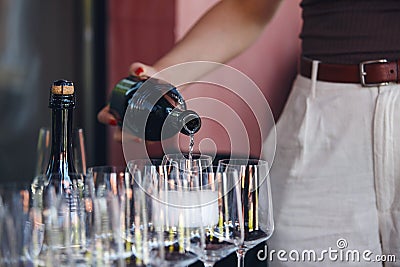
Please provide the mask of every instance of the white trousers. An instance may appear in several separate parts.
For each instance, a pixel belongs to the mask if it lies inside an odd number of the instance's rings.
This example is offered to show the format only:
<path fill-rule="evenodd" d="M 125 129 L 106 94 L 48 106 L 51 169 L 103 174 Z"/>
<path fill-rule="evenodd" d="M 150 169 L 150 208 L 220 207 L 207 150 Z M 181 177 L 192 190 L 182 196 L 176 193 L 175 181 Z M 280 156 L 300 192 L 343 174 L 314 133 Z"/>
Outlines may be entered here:
<path fill-rule="evenodd" d="M 270 175 L 274 209 L 275 231 L 268 243 L 268 250 L 272 258 L 268 266 L 400 266 L 400 85 L 394 85 L 366 88 L 356 84 L 331 83 L 316 81 L 298 75 L 285 108 L 277 124 L 277 148 Z M 380 255 L 392 255 L 396 256 L 397 264 L 390 262 L 382 263 Z M 271 146 L 268 139 L 263 147 L 270 150 Z M 316 252 L 316 258 L 309 253 Z M 360 259 L 356 260 L 358 250 Z"/>

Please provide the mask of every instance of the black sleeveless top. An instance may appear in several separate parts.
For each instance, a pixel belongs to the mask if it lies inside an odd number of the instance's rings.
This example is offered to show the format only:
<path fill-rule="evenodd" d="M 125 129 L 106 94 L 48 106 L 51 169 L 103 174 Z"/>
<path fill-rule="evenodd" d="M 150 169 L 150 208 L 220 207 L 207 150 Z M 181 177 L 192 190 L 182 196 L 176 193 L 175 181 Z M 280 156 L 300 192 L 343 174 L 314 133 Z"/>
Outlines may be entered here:
<path fill-rule="evenodd" d="M 384 58 L 391 60 L 395 60 L 400 58 L 400 0 L 303 0 L 300 4 L 302 8 L 303 26 L 300 36 L 302 40 L 302 54 L 306 57 L 319 60 L 326 63 L 334 63 L 351 64 L 358 63 L 365 60 L 380 59 Z"/>

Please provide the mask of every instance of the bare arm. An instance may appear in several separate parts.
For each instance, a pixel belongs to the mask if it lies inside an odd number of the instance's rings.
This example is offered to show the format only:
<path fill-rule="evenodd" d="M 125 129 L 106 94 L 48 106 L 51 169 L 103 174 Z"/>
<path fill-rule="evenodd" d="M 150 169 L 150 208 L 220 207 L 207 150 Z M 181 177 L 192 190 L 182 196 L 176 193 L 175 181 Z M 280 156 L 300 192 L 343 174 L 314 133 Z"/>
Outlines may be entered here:
<path fill-rule="evenodd" d="M 138 62 L 133 63 L 130 67 L 130 72 L 133 76 L 142 74 L 150 76 L 167 67 L 180 63 L 199 60 L 219 62 L 223 63 L 231 59 L 249 47 L 258 37 L 262 32 L 266 24 L 270 21 L 278 7 L 281 0 L 221 0 L 206 13 L 198 21 L 185 36 L 185 37 L 176 44 L 173 49 L 156 62 L 153 66 L 148 66 Z M 98 113 L 98 120 L 104 123 L 114 125 L 116 120 L 108 111 L 109 107 L 107 106 Z M 205 73 L 196 73 L 196 76 L 200 76 Z M 201 70 L 205 72 L 208 70 Z"/>
<path fill-rule="evenodd" d="M 222 0 L 207 12 L 192 28 L 181 41 L 177 43 L 173 49 L 158 61 L 153 66 L 157 71 L 172 65 L 188 61 L 203 60 L 219 62 L 223 63 L 234 57 L 243 51 L 253 43 L 262 32 L 265 26 L 273 16 L 279 5 L 280 0 Z"/>

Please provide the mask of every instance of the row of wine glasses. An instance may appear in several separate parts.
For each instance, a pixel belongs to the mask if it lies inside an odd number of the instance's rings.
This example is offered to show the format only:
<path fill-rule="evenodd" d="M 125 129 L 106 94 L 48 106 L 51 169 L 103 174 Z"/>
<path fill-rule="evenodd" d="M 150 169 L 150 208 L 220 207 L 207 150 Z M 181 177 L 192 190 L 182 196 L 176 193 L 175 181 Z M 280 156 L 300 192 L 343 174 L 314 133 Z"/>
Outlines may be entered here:
<path fill-rule="evenodd" d="M 239 159 L 221 160 L 217 166 L 212 166 L 212 159 L 204 155 L 193 155 L 191 159 L 184 155 L 166 155 L 161 165 L 144 161 L 131 161 L 128 165 L 129 172 L 133 174 L 135 180 L 133 191 L 137 192 L 136 197 L 142 201 L 134 201 L 139 205 L 130 212 L 135 220 L 129 223 L 131 227 L 131 241 L 135 252 L 135 256 L 143 260 L 145 264 L 167 266 L 185 266 L 199 259 L 207 266 L 212 266 L 218 261 L 236 250 L 238 257 L 238 266 L 244 266 L 244 256 L 247 251 L 270 237 L 274 228 L 267 162 L 260 160 Z"/>
<path fill-rule="evenodd" d="M 70 174 L 70 179 L 73 184 L 68 192 L 61 194 L 56 193 L 56 188 L 46 184 L 46 175 L 36 176 L 32 183 L 28 185 L 4 184 L 0 186 L 0 266 L 10 267 L 33 266 L 125 266 L 126 262 L 121 260 L 128 258 L 132 255 L 132 249 L 124 243 L 123 235 L 122 214 L 120 206 L 120 197 L 123 187 L 116 184 L 122 180 L 114 167 L 93 167 L 88 169 L 87 175 L 79 174 Z M 120 174 L 129 174 L 124 171 Z"/>
<path fill-rule="evenodd" d="M 27 248 L 24 244 L 24 234 L 25 223 L 28 219 L 29 215 L 27 201 L 29 204 L 29 196 L 28 189 L 23 186 L 11 185 L 5 185 L 0 187 L 0 266 L 19 266 L 20 262 L 22 261 L 21 256 Z"/>
<path fill-rule="evenodd" d="M 0 266 L 27 266 L 20 262 L 28 262 L 36 266 L 115 266 L 116 261 L 123 267 L 134 254 L 137 265 L 160 266 L 187 266 L 200 259 L 206 266 L 212 266 L 219 260 L 236 251 L 239 258 L 237 266 L 243 266 L 245 252 L 268 238 L 273 232 L 273 222 L 271 198 L 269 185 L 268 164 L 261 160 L 221 160 L 217 166 L 212 166 L 212 157 L 194 154 L 190 159 L 187 155 L 167 155 L 161 160 L 135 160 L 128 162 L 127 167 L 101 166 L 87 168 L 86 175 L 82 172 L 71 178 L 73 185 L 67 197 L 57 195 L 54 188 L 46 188 L 46 177 L 39 174 L 31 185 L 17 188 L 19 190 L 0 190 Z"/>

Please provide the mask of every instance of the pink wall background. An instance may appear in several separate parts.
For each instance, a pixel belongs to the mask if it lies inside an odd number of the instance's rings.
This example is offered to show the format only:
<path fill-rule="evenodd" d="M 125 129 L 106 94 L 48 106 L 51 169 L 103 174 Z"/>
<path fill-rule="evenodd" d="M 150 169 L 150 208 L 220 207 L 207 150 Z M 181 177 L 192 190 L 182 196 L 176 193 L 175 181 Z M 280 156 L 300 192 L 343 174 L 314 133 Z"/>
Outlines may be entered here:
<path fill-rule="evenodd" d="M 109 86 L 110 90 L 119 79 L 127 75 L 127 70 L 131 62 L 138 61 L 150 64 L 170 49 L 174 42 L 180 39 L 191 26 L 216 0 L 174 0 L 159 1 L 119 0 L 109 2 Z M 295 1 L 283 1 L 277 13 L 258 41 L 246 51 L 227 64 L 249 76 L 258 86 L 267 100 L 275 118 L 279 117 L 290 90 L 291 85 L 296 74 L 296 69 L 300 48 L 300 44 L 298 36 L 301 28 L 300 0 Z M 265 136 L 269 129 L 270 125 L 258 125 L 252 113 L 264 114 L 268 108 L 261 101 L 249 107 L 239 98 L 230 93 L 211 86 L 196 85 L 191 88 L 186 88 L 181 91 L 188 104 L 188 108 L 192 108 L 201 115 L 205 114 L 214 118 L 203 120 L 202 130 L 196 135 L 196 150 L 213 154 L 218 146 L 218 152 L 228 152 L 233 149 L 233 153 L 240 153 L 248 148 L 247 142 L 236 142 L 232 145 L 231 140 L 236 131 L 226 131 L 227 126 L 244 124 L 250 147 L 250 155 L 259 155 L 261 142 L 261 133 Z M 110 136 L 108 157 L 110 164 L 121 164 L 123 157 L 121 150 L 121 145 L 112 140 L 113 129 L 110 129 Z M 147 154 L 139 144 L 132 152 L 139 159 Z M 222 104 L 215 104 L 215 101 L 195 101 L 200 98 L 221 101 L 234 110 L 228 113 Z M 179 142 L 183 150 L 187 150 L 189 140 L 185 136 L 179 135 Z M 240 137 L 239 133 L 234 139 Z"/>
<path fill-rule="evenodd" d="M 108 3 L 108 66 L 108 87 L 110 92 L 117 82 L 122 78 L 127 76 L 130 64 L 136 61 L 151 64 L 168 51 L 173 45 L 175 41 L 174 29 L 175 21 L 175 0 L 148 0 L 144 1 L 138 0 L 110 0 Z M 109 164 L 118 165 L 123 165 L 125 160 L 122 151 L 122 147 L 121 143 L 114 141 L 113 136 L 115 131 L 115 127 L 108 127 L 108 151 L 107 160 Z M 133 152 L 137 158 L 143 158 L 146 152 L 138 145 L 133 148 Z"/>
<path fill-rule="evenodd" d="M 297 72 L 297 62 L 300 49 L 299 35 L 301 24 L 300 1 L 282 1 L 281 7 L 258 41 L 246 51 L 227 64 L 248 75 L 255 82 L 266 98 L 275 118 L 279 117 L 289 92 L 293 80 Z M 195 149 L 211 154 L 215 153 L 215 147 L 220 152 L 226 153 L 230 151 L 240 154 L 248 150 L 247 138 L 250 144 L 250 155 L 259 156 L 262 139 L 260 135 L 266 136 L 271 125 L 262 124 L 258 125 L 253 113 L 257 113 L 267 122 L 267 109 L 263 100 L 255 100 L 258 96 L 252 90 L 248 90 L 248 97 L 255 99 L 251 106 L 245 103 L 238 97 L 228 91 L 222 91 L 214 86 L 199 85 L 194 88 L 183 89 L 182 93 L 188 103 L 188 108 L 192 108 L 200 114 L 210 114 L 214 117 L 209 120 L 203 120 L 202 130 L 195 136 L 196 144 L 201 146 Z M 179 40 L 203 13 L 217 1 L 213 0 L 196 1 L 192 0 L 176 0 L 176 20 L 175 29 L 176 39 Z M 218 99 L 234 110 L 232 111 L 224 109 L 222 104 L 216 104 L 212 101 L 208 104 L 198 101 L 191 104 L 191 99 L 200 98 Z M 189 139 L 181 135 L 181 148 L 186 149 Z M 237 124 L 237 130 L 226 132 L 232 122 Z M 245 125 L 246 129 L 241 129 L 237 115 Z M 244 141 L 232 143 L 231 141 L 240 139 Z M 247 131 L 241 134 L 240 131 Z"/>

